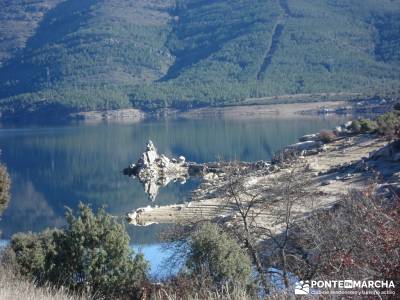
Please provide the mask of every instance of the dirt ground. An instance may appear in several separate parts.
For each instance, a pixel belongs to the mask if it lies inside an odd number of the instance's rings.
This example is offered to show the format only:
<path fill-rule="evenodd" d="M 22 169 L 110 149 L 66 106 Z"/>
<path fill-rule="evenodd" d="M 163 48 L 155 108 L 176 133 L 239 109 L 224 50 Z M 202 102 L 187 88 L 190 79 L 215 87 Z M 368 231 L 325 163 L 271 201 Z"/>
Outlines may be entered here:
<path fill-rule="evenodd" d="M 313 155 L 300 158 L 301 163 L 308 165 L 306 174 L 298 174 L 310 179 L 310 189 L 315 189 L 318 196 L 310 202 L 294 205 L 293 214 L 299 218 L 306 216 L 310 211 L 331 206 L 336 202 L 347 192 L 351 189 L 363 188 L 375 175 L 377 171 L 384 171 L 396 174 L 400 171 L 400 165 L 395 162 L 387 162 L 392 168 L 382 163 L 376 164 L 374 168 L 382 166 L 383 170 L 363 169 L 364 163 L 370 154 L 388 144 L 385 140 L 376 136 L 366 135 L 360 135 L 353 137 L 344 138 L 326 145 L 326 151 Z M 147 225 L 155 223 L 182 223 L 199 219 L 212 219 L 218 217 L 234 216 L 235 212 L 231 208 L 227 208 L 227 199 L 216 197 L 208 198 L 206 190 L 203 197 L 197 197 L 196 200 L 181 204 L 161 206 L 153 208 L 149 207 L 137 210 L 130 215 L 131 223 L 137 225 Z M 266 175 L 251 174 L 245 179 L 250 190 L 259 188 L 267 185 L 282 172 L 288 172 L 290 168 L 282 168 L 278 172 Z M 282 224 L 278 224 L 268 212 L 263 212 L 256 218 L 273 232 L 279 232 Z"/>

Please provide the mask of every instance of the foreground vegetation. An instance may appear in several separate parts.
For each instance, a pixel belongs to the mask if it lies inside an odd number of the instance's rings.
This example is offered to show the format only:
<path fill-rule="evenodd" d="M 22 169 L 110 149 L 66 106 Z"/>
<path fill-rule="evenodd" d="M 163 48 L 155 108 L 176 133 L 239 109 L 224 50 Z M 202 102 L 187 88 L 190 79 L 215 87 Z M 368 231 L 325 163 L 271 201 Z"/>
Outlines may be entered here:
<path fill-rule="evenodd" d="M 66 290 L 60 289 L 55 288 L 49 285 L 47 286 L 38 287 L 36 283 L 24 277 L 19 276 L 13 268 L 9 268 L 3 265 L 0 265 L 0 299 L 10 299 L 17 300 L 21 299 L 28 300 L 73 300 L 90 299 L 89 297 L 85 297 L 69 294 Z"/>
<path fill-rule="evenodd" d="M 257 278 L 251 274 L 252 261 L 243 242 L 236 239 L 231 228 L 207 222 L 188 227 L 184 231 L 186 250 L 175 253 L 185 262 L 177 275 L 156 284 L 146 277 L 146 264 L 141 256 L 126 256 L 130 251 L 127 244 L 117 242 L 127 237 L 122 228 L 101 210 L 94 215 L 88 207 L 82 206 L 76 216 L 67 213 L 70 217 L 68 228 L 63 231 L 48 231 L 38 234 L 19 234 L 13 237 L 10 245 L 2 255 L 0 282 L 1 296 L 15 295 L 16 299 L 22 299 L 28 292 L 30 299 L 186 299 L 255 299 L 258 289 Z M 399 198 L 393 197 L 383 199 L 377 196 L 373 184 L 361 192 L 350 192 L 333 210 L 315 211 L 305 222 L 293 223 L 284 248 L 278 244 L 283 241 L 280 236 L 261 251 L 268 251 L 268 258 L 261 253 L 263 266 L 274 266 L 282 271 L 274 272 L 275 284 L 280 281 L 284 284 L 283 271 L 306 280 L 324 280 L 342 278 L 399 279 L 400 261 L 400 234 Z M 276 289 L 270 282 L 269 298 L 274 299 L 292 293 L 293 283 L 289 281 L 289 287 Z"/>
<path fill-rule="evenodd" d="M 305 171 L 306 166 L 300 164 L 290 172 L 279 175 L 260 193 L 254 194 L 245 184 L 245 172 L 232 163 L 226 185 L 220 190 L 227 199 L 227 205 L 233 205 L 236 211 L 235 217 L 229 220 L 217 219 L 212 222 L 201 218 L 176 226 L 166 236 L 175 251 L 170 260 L 172 266 L 179 266 L 179 273 L 156 283 L 148 274 L 148 264 L 142 255 L 134 253 L 129 246 L 129 238 L 122 222 L 101 209 L 94 213 L 88 206 L 81 204 L 76 212 L 66 209 L 67 227 L 59 229 L 48 229 L 39 233 L 20 233 L 13 236 L 10 243 L 1 255 L 0 272 L 0 297 L 25 299 L 28 292 L 31 299 L 132 299 L 217 299 L 235 300 L 254 299 L 262 295 L 271 299 L 293 295 L 294 282 L 298 280 L 337 280 L 342 277 L 357 280 L 398 280 L 400 276 L 400 200 L 398 187 L 394 185 L 383 188 L 378 175 L 361 190 L 348 191 L 333 207 L 311 211 L 306 218 L 298 219 L 294 214 L 294 206 L 312 203 L 316 194 Z M 351 125 L 362 133 L 377 133 L 386 137 L 398 152 L 400 133 L 400 116 L 397 108 L 375 119 L 359 119 Z M 257 213 L 251 209 L 257 206 L 261 210 L 267 210 L 272 221 L 283 225 L 281 231 L 273 232 L 257 221 Z M 336 138 L 333 132 L 324 131 L 321 135 L 328 142 Z M 10 182 L 3 180 L 0 184 L 0 189 L 5 191 Z M 272 204 L 277 201 L 283 205 L 277 208 Z M 251 198 L 244 198 L 242 193 L 246 193 Z"/>
<path fill-rule="evenodd" d="M 396 110 L 386 113 L 374 119 L 363 118 L 353 121 L 351 126 L 355 133 L 377 133 L 384 136 L 390 140 L 392 140 L 399 137 L 400 133 L 400 109 L 396 109 Z"/>
<path fill-rule="evenodd" d="M 9 201 L 10 197 L 10 179 L 6 168 L 1 163 L 0 166 L 0 218 Z"/>
<path fill-rule="evenodd" d="M 304 93 L 337 92 L 385 93 L 398 90 L 400 69 L 399 47 L 400 7 L 397 2 L 388 0 L 348 1 L 307 0 L 289 1 L 284 0 L 220 1 L 185 0 L 169 1 L 136 1 L 132 3 L 119 0 L 103 1 L 41 0 L 30 3 L 25 1 L 10 4 L 6 1 L 0 1 L 0 32 L 11 38 L 0 40 L 0 107 L 3 114 L 8 115 L 49 111 L 62 113 L 80 110 L 113 109 L 133 106 L 148 109 L 170 106 L 180 108 L 204 105 L 235 104 L 246 98 Z"/>
<path fill-rule="evenodd" d="M 68 226 L 65 230 L 47 230 L 39 234 L 23 233 L 15 235 L 11 241 L 10 247 L 5 251 L 4 258 L 9 265 L 16 266 L 18 273 L 35 281 L 39 286 L 51 284 L 56 287 L 64 287 L 77 293 L 89 293 L 106 297 L 119 297 L 138 298 L 139 291 L 146 277 L 148 266 L 142 255 L 134 255 L 129 246 L 129 238 L 123 226 L 102 210 L 95 215 L 88 207 L 81 205 L 76 216 L 69 209 L 66 215 Z"/>

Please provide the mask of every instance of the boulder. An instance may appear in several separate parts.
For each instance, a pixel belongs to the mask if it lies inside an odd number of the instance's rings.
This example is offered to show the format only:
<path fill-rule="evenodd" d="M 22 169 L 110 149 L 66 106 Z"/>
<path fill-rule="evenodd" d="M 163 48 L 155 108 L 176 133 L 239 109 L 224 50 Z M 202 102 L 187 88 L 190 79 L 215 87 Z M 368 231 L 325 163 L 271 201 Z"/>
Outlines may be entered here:
<path fill-rule="evenodd" d="M 343 126 L 347 129 L 348 129 L 352 126 L 353 122 L 354 121 L 349 121 L 343 124 Z"/>
<path fill-rule="evenodd" d="M 298 139 L 300 143 L 301 142 L 312 141 L 317 141 L 319 138 L 319 134 L 308 134 L 303 136 Z"/>
<path fill-rule="evenodd" d="M 319 141 L 303 141 L 305 142 L 301 142 L 290 145 L 286 148 L 294 149 L 298 151 L 311 150 L 319 148 L 323 145 L 323 143 Z"/>
<path fill-rule="evenodd" d="M 345 129 L 341 126 L 337 126 L 334 131 L 336 131 L 334 132 L 339 134 L 343 132 L 344 130 Z"/>

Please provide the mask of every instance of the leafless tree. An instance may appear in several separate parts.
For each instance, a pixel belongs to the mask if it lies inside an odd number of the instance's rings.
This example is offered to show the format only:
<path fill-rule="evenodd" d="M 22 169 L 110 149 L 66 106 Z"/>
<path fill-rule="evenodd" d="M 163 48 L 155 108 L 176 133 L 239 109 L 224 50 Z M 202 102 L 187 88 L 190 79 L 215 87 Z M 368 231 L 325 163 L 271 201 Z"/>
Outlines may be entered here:
<path fill-rule="evenodd" d="M 238 240 L 243 243 L 252 258 L 258 272 L 260 282 L 266 293 L 269 293 L 270 287 L 268 280 L 270 273 L 281 276 L 287 289 L 290 285 L 288 271 L 288 257 L 292 254 L 289 250 L 289 242 L 292 237 L 293 228 L 307 209 L 312 209 L 315 194 L 306 166 L 300 163 L 296 164 L 291 169 L 283 170 L 278 175 L 272 174 L 267 177 L 257 177 L 257 172 L 252 176 L 243 176 L 241 167 L 233 163 L 228 170 L 227 182 L 221 196 L 225 198 L 225 206 L 232 211 L 232 216 L 226 218 L 225 227 L 236 235 Z M 277 265 L 281 271 L 275 272 L 270 268 Z M 248 180 L 259 180 L 264 182 L 250 184 Z M 279 257 L 279 262 L 272 258 Z M 266 239 L 269 243 L 263 243 Z M 269 253 L 268 257 L 265 253 Z"/>

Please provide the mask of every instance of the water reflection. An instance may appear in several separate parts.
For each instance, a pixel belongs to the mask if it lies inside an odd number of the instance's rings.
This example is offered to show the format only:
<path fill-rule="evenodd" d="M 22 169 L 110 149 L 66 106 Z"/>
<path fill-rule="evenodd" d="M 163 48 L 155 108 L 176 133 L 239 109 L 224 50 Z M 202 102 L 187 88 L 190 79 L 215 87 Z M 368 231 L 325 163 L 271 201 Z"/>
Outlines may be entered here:
<path fill-rule="evenodd" d="M 57 126 L 52 127 L 4 128 L 0 131 L 0 148 L 3 154 L 0 158 L 7 166 L 13 180 L 12 191 L 12 199 L 0 222 L 0 229 L 3 233 L 2 238 L 8 239 L 13 233 L 20 231 L 38 231 L 48 227 L 62 226 L 64 222 L 64 206 L 75 208 L 79 202 L 89 203 L 95 208 L 104 205 L 111 214 L 124 217 L 126 213 L 143 206 L 151 204 L 140 183 L 122 174 L 121 170 L 139 157 L 147 140 L 153 140 L 160 152 L 172 157 L 183 155 L 190 161 L 202 162 L 223 159 L 237 159 L 249 161 L 270 159 L 273 152 L 288 144 L 295 142 L 299 136 L 325 128 L 331 128 L 345 120 L 336 118 L 321 119 L 300 119 L 248 120 L 203 120 L 149 122 L 138 124 L 110 124 Z M 196 182 L 189 182 L 189 184 L 169 184 L 160 191 L 156 201 L 157 205 L 177 203 L 183 203 Z M 151 243 L 157 241 L 157 235 L 163 229 L 159 224 L 143 228 L 127 227 L 131 237 L 135 243 Z"/>
<path fill-rule="evenodd" d="M 149 140 L 141 156 L 136 163 L 133 163 L 128 167 L 123 170 L 123 174 L 135 179 L 137 178 L 142 184 L 145 192 L 148 196 L 150 201 L 154 202 L 159 192 L 160 188 L 165 187 L 172 182 L 178 182 L 184 185 L 189 176 L 188 171 L 187 164 L 184 157 L 180 156 L 178 160 L 174 158 L 170 159 L 166 155 L 158 153 L 157 149 L 151 140 Z"/>

